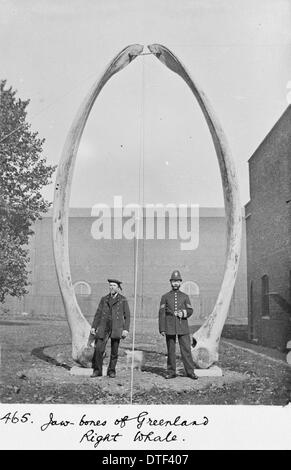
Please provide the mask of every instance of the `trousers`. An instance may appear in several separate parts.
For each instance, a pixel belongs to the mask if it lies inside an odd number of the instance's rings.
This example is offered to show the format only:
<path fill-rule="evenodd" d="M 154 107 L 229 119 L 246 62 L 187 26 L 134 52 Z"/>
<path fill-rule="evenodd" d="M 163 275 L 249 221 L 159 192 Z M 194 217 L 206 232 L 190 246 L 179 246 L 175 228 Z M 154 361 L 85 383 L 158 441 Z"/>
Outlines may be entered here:
<path fill-rule="evenodd" d="M 194 368 L 194 364 L 191 352 L 190 336 L 188 334 L 184 335 L 177 335 L 181 353 L 182 360 L 186 374 L 193 374 Z M 176 374 L 176 335 L 166 335 L 166 341 L 168 354 L 167 361 L 167 371 L 172 374 Z"/>
<path fill-rule="evenodd" d="M 92 366 L 94 371 L 96 371 L 100 374 L 102 374 L 103 360 L 105 350 L 110 334 L 107 333 L 104 339 L 98 338 L 95 343 L 95 349 L 92 361 Z M 110 372 L 115 372 L 117 362 L 118 358 L 118 351 L 120 340 L 119 338 L 111 338 L 111 352 L 109 365 L 107 371 L 107 375 Z"/>

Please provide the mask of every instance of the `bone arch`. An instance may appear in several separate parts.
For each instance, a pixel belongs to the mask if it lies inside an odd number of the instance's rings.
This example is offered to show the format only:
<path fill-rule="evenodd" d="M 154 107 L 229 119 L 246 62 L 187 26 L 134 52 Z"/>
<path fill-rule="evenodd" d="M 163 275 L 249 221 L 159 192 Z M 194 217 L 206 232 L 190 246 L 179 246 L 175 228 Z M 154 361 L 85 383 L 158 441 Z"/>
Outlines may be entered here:
<path fill-rule="evenodd" d="M 150 52 L 154 55 L 171 70 L 181 76 L 193 93 L 198 102 L 203 113 L 210 131 L 218 159 L 221 174 L 227 220 L 227 250 L 224 276 L 215 306 L 212 312 L 201 327 L 193 336 L 192 356 L 197 367 L 206 368 L 218 360 L 218 348 L 220 337 L 227 315 L 239 264 L 242 220 L 238 186 L 234 164 L 227 141 L 219 122 L 204 93 L 193 80 L 177 57 L 168 49 L 161 45 L 156 44 L 148 46 Z M 83 315 L 78 304 L 71 278 L 68 245 L 68 216 L 71 187 L 77 152 L 84 128 L 93 105 L 100 92 L 110 78 L 142 53 L 144 47 L 135 43 L 123 49 L 110 63 L 103 74 L 95 83 L 81 105 L 70 128 L 63 150 L 57 172 L 54 195 L 53 214 L 53 242 L 55 263 L 58 280 L 66 314 L 72 337 L 72 358 L 84 366 L 90 366 L 92 355 L 92 350 L 89 346 L 90 325 Z"/>

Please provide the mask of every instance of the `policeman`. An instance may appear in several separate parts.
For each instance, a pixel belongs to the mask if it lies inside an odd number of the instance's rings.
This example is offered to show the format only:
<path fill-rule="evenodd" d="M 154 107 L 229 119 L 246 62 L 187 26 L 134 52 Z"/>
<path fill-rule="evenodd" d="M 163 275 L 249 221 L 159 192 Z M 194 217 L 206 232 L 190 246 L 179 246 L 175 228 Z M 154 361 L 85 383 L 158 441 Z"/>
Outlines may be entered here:
<path fill-rule="evenodd" d="M 121 287 L 122 281 L 115 279 L 108 279 L 109 285 L 109 294 L 101 298 L 100 302 L 93 321 L 91 330 L 91 334 L 95 336 L 95 349 L 92 362 L 93 370 L 91 377 L 97 377 L 102 376 L 102 369 L 104 353 L 108 339 L 111 338 L 111 352 L 107 375 L 111 378 L 116 377 L 116 367 L 118 356 L 119 343 L 121 338 L 125 339 L 128 335 L 130 322 L 130 312 L 127 300 L 121 293 Z"/>
<path fill-rule="evenodd" d="M 178 338 L 182 359 L 187 377 L 194 379 L 199 379 L 194 372 L 194 365 L 191 353 L 189 330 L 188 322 L 187 318 L 191 316 L 193 311 L 188 295 L 179 290 L 181 285 L 182 280 L 179 270 L 174 270 L 171 276 L 170 281 L 172 289 L 166 294 L 162 296 L 160 304 L 159 315 L 159 331 L 161 335 L 166 337 L 166 341 L 168 354 L 167 363 L 167 379 L 176 378 L 176 335 Z"/>

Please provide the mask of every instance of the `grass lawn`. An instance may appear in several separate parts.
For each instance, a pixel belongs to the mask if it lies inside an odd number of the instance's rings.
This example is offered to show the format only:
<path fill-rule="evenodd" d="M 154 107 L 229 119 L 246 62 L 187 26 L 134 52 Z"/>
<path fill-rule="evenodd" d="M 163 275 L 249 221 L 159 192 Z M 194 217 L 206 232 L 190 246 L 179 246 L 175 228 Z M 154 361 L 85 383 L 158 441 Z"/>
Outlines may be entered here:
<path fill-rule="evenodd" d="M 0 402 L 5 403 L 38 403 L 123 404 L 130 403 L 131 385 L 131 369 L 126 367 L 125 349 L 131 348 L 131 336 L 121 343 L 116 379 L 104 377 L 94 379 L 82 376 L 72 376 L 69 372 L 74 363 L 70 356 L 71 350 L 69 329 L 66 321 L 60 320 L 45 321 L 26 318 L 18 321 L 0 321 L 1 363 L 0 390 Z M 220 344 L 219 366 L 223 369 L 223 377 L 207 377 L 194 381 L 183 376 L 183 367 L 178 353 L 177 368 L 180 376 L 172 380 L 165 380 L 166 356 L 165 340 L 157 334 L 156 326 L 143 328 L 138 325 L 135 341 L 136 349 L 144 350 L 145 360 L 143 371 L 134 371 L 132 384 L 133 404 L 222 404 L 229 405 L 240 404 L 285 405 L 290 401 L 291 385 L 291 368 L 282 361 L 275 361 L 266 356 L 259 355 L 236 348 L 225 339 Z M 107 348 L 106 364 L 110 353 Z"/>

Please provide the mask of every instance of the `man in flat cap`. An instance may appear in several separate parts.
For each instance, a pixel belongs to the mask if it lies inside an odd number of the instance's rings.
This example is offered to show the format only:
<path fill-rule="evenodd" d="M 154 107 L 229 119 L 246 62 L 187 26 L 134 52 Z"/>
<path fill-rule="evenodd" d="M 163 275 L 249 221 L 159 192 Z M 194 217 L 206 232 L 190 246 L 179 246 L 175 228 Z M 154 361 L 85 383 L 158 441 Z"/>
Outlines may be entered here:
<path fill-rule="evenodd" d="M 174 270 L 170 279 L 171 287 L 171 291 L 162 296 L 160 304 L 159 315 L 159 331 L 161 335 L 166 337 L 166 341 L 168 354 L 167 363 L 167 379 L 171 379 L 176 377 L 176 336 L 178 338 L 182 359 L 187 377 L 194 379 L 198 378 L 194 372 L 194 364 L 191 353 L 190 337 L 189 333 L 188 318 L 192 315 L 193 311 L 188 295 L 179 290 L 181 285 L 182 280 L 179 270 Z"/>
<path fill-rule="evenodd" d="M 91 334 L 95 336 L 95 349 L 92 362 L 93 370 L 91 377 L 97 377 L 102 376 L 102 369 L 104 353 L 108 339 L 111 338 L 111 352 L 107 375 L 111 378 L 116 377 L 116 367 L 118 356 L 118 351 L 120 339 L 125 339 L 129 332 L 130 318 L 130 312 L 127 300 L 121 293 L 121 286 L 122 282 L 116 279 L 108 279 L 109 287 L 109 294 L 101 298 L 100 302 L 93 321 L 91 330 Z"/>

